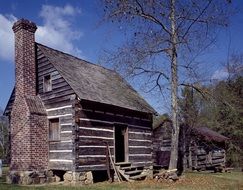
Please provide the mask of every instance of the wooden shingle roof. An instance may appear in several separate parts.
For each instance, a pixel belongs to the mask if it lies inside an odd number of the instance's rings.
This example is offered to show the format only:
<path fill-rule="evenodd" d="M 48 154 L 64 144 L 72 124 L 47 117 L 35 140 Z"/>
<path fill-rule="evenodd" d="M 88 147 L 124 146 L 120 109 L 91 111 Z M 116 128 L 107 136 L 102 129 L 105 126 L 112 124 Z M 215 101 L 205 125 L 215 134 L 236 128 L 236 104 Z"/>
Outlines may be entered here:
<path fill-rule="evenodd" d="M 114 71 L 110 70 L 98 65 L 93 64 L 75 57 L 71 55 L 55 50 L 40 44 L 37 44 L 37 46 L 46 57 L 54 66 L 75 92 L 80 99 L 88 100 L 113 105 L 125 108 L 144 112 L 155 113 L 155 110 L 133 89 L 119 74 Z"/>
<path fill-rule="evenodd" d="M 223 142 L 229 140 L 229 138 L 224 136 L 217 132 L 207 127 L 197 127 L 192 129 L 194 134 L 199 136 L 205 140 L 208 141 Z"/>

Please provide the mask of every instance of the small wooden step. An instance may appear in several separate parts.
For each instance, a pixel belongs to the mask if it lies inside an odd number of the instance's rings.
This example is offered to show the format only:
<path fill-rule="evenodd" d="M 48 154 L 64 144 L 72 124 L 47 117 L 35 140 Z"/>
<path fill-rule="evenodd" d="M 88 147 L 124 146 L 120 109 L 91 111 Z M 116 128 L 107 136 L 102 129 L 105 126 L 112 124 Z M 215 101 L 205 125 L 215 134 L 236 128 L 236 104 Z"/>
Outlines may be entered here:
<path fill-rule="evenodd" d="M 141 170 L 136 170 L 134 171 L 130 171 L 124 173 L 127 175 L 134 175 L 139 174 L 143 171 Z"/>
<path fill-rule="evenodd" d="M 126 167 L 121 167 L 122 170 L 127 171 L 128 170 L 129 171 L 134 170 L 138 168 L 137 166 L 128 166 Z"/>
<path fill-rule="evenodd" d="M 131 166 L 131 163 L 129 162 L 116 162 L 115 164 L 116 166 L 125 167 Z"/>
<path fill-rule="evenodd" d="M 129 179 L 136 180 L 143 179 L 148 175 L 144 174 L 142 174 L 138 175 L 129 177 Z"/>

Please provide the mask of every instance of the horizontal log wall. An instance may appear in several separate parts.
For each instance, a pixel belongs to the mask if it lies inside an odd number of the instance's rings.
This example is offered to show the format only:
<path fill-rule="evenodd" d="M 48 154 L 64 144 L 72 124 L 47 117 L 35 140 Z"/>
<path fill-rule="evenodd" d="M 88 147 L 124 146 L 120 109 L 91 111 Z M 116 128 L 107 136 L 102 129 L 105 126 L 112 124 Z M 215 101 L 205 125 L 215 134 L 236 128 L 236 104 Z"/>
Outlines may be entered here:
<path fill-rule="evenodd" d="M 144 129 L 132 127 L 131 126 L 128 130 L 128 134 L 129 154 L 129 161 L 133 163 L 133 165 L 140 166 L 148 166 L 152 165 L 152 136 L 151 129 Z"/>
<path fill-rule="evenodd" d="M 187 160 L 185 166 L 185 167 L 197 169 L 206 169 L 211 167 L 220 166 L 225 166 L 225 152 L 222 148 L 221 149 L 222 145 L 212 142 L 202 141 L 193 135 L 187 134 L 185 141 L 185 155 Z M 169 125 L 163 124 L 157 128 L 153 132 L 153 159 L 154 163 L 159 165 L 162 163 L 168 166 L 169 164 L 169 159 L 165 162 L 163 159 L 167 158 L 168 153 L 171 149 L 171 131 L 172 127 Z M 179 151 L 183 149 L 182 137 L 181 136 L 179 146 Z"/>
<path fill-rule="evenodd" d="M 73 170 L 75 158 L 75 150 L 74 143 L 73 143 L 75 139 L 75 125 L 73 117 L 73 106 L 71 105 L 68 105 L 59 107 L 53 108 L 51 108 L 47 109 L 48 119 L 59 118 L 60 132 L 60 141 L 50 141 L 49 144 L 49 168 L 51 169 L 64 170 Z"/>
<path fill-rule="evenodd" d="M 78 135 L 79 139 L 77 143 L 78 147 L 77 146 L 76 169 L 80 171 L 91 170 L 106 170 L 106 165 L 107 157 L 106 159 L 107 143 L 113 156 L 114 150 L 114 129 L 113 124 L 101 122 L 102 116 L 101 114 L 88 110 L 83 110 L 79 109 L 77 112 L 79 122 L 79 126 Z"/>
<path fill-rule="evenodd" d="M 106 152 L 107 154 L 106 144 L 108 144 L 113 158 L 114 159 L 115 146 L 114 131 L 114 126 L 119 127 L 119 125 L 124 125 L 128 127 L 128 139 L 129 161 L 134 162 L 138 165 L 139 164 L 146 164 L 151 163 L 151 127 L 152 123 L 148 116 L 147 116 L 142 120 L 138 113 L 133 113 L 132 116 L 122 114 L 128 112 L 122 112 L 117 109 L 110 107 L 106 105 L 101 106 L 99 103 L 97 105 L 92 102 L 83 101 L 79 106 L 76 106 L 76 119 L 79 123 L 79 127 L 78 134 L 79 139 L 76 145 L 77 149 L 76 162 L 76 166 L 77 170 L 81 171 L 90 170 L 106 170 Z M 131 111 L 128 113 L 132 113 Z"/>
<path fill-rule="evenodd" d="M 75 148 L 74 146 L 75 136 L 74 103 L 75 93 L 64 79 L 55 68 L 49 61 L 42 53 L 38 48 L 37 51 L 37 62 L 38 84 L 38 92 L 40 95 L 46 108 L 48 120 L 52 119 L 59 118 L 60 134 L 60 141 L 49 141 L 49 169 L 64 170 L 73 170 L 74 166 L 75 156 Z M 48 92 L 43 92 L 43 85 L 44 77 L 49 75 L 51 76 L 52 90 Z"/>
<path fill-rule="evenodd" d="M 38 48 L 37 50 L 37 70 L 38 76 L 37 80 L 38 84 L 38 93 L 40 94 L 41 98 L 44 103 L 46 108 L 50 108 L 55 107 L 59 106 L 63 106 L 68 104 L 70 100 L 70 97 L 73 97 L 75 93 L 74 92 L 70 86 L 49 61 L 42 53 Z M 44 77 L 49 75 L 51 76 L 52 90 L 48 92 L 44 92 L 43 89 L 43 85 Z"/>
<path fill-rule="evenodd" d="M 225 157 L 226 159 L 225 150 L 223 149 L 214 149 L 212 146 L 210 150 L 209 147 L 199 146 L 197 146 L 192 153 L 192 167 L 198 169 L 206 169 L 211 167 L 224 166 L 225 166 Z"/>
<path fill-rule="evenodd" d="M 153 159 L 153 163 L 157 165 L 161 165 L 163 162 L 163 166 L 165 166 L 169 165 L 169 162 L 168 153 L 171 149 L 171 128 L 172 130 L 171 123 L 169 122 L 165 123 L 153 130 L 152 142 L 153 148 L 153 153 L 152 155 Z M 166 160 L 162 160 L 160 159 L 165 159 L 166 157 Z"/>

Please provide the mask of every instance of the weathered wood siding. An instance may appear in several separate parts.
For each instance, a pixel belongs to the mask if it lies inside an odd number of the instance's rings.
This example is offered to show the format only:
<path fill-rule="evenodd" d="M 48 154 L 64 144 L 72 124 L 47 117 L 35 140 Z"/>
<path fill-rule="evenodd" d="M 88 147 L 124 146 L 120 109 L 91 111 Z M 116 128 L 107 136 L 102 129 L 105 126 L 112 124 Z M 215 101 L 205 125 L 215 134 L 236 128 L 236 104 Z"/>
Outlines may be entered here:
<path fill-rule="evenodd" d="M 159 165 L 166 167 L 168 167 L 170 158 L 171 143 L 171 139 L 172 127 L 170 122 L 165 122 L 164 124 L 160 126 L 153 130 L 152 142 L 153 148 L 153 160 L 154 164 Z"/>
<path fill-rule="evenodd" d="M 185 144 L 185 159 L 183 164 L 182 162 L 184 168 L 187 168 L 201 170 L 207 169 L 219 166 L 225 166 L 226 156 L 223 143 L 210 142 L 203 140 L 198 136 L 193 135 L 190 131 L 186 133 Z M 167 167 L 169 166 L 170 157 L 171 143 L 171 139 L 172 127 L 170 122 L 164 123 L 157 128 L 153 130 L 153 160 L 155 164 Z M 180 135 L 179 144 L 179 154 L 181 157 L 183 150 L 183 137 L 184 136 Z"/>
<path fill-rule="evenodd" d="M 66 170 L 73 170 L 75 158 L 75 154 L 74 143 L 75 138 L 74 136 L 75 132 L 74 109 L 75 103 L 74 105 L 75 93 L 68 84 L 55 68 L 49 61 L 42 53 L 37 47 L 37 59 L 38 87 L 38 92 L 46 108 L 47 114 L 47 119 L 51 119 L 58 118 L 60 127 L 60 141 L 49 141 L 49 169 Z M 52 90 L 48 92 L 43 92 L 43 84 L 44 76 L 48 76 L 46 75 L 50 75 L 52 80 Z"/>
<path fill-rule="evenodd" d="M 129 142 L 128 140 L 129 150 L 129 161 L 133 163 L 134 165 L 139 166 L 148 166 L 152 165 L 152 135 L 151 130 L 152 129 L 139 126 L 135 127 L 135 126 L 128 128 L 128 136 Z"/>
<path fill-rule="evenodd" d="M 186 153 L 187 158 L 189 163 L 188 168 L 199 170 L 203 170 L 216 167 L 223 167 L 225 166 L 226 158 L 225 150 L 222 148 L 211 146 L 205 143 L 197 142 L 194 141 L 189 149 Z"/>
<path fill-rule="evenodd" d="M 151 131 L 152 123 L 151 116 L 146 114 L 135 112 L 129 110 L 123 109 L 108 105 L 87 101 L 82 100 L 78 107 L 76 107 L 76 120 L 79 124 L 79 129 L 77 133 L 78 139 L 79 139 L 76 145 L 77 152 L 76 165 L 77 170 L 83 171 L 84 170 L 106 170 L 106 144 L 108 143 L 114 160 L 114 148 L 115 144 L 114 133 L 114 128 L 120 125 L 127 126 L 128 130 L 128 161 L 130 161 L 135 165 L 140 165 L 151 164 L 152 155 L 151 142 Z"/>

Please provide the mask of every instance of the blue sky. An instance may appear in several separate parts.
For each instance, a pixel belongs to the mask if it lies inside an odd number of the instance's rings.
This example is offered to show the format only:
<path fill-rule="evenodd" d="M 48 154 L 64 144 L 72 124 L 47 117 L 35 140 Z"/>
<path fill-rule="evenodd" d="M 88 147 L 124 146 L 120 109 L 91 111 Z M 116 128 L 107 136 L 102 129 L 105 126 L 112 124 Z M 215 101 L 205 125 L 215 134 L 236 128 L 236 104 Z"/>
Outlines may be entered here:
<path fill-rule="evenodd" d="M 105 49 L 114 49 L 123 41 L 124 37 L 123 33 L 116 26 L 109 24 L 100 24 L 101 18 L 101 11 L 98 1 L 90 0 L 75 1 L 75 0 L 15 0 L 10 0 L 6 1 L 1 1 L 0 12 L 0 108 L 4 109 L 14 85 L 14 48 L 13 33 L 11 28 L 13 23 L 20 18 L 26 18 L 36 23 L 38 27 L 36 34 L 36 41 L 45 45 L 70 53 L 94 63 L 99 63 L 99 59 Z M 238 9 L 238 13 L 232 17 L 230 26 L 226 29 L 220 32 L 214 50 L 206 55 L 208 64 L 213 66 L 209 70 L 209 74 L 214 77 L 219 78 L 225 74 L 223 66 L 219 63 L 226 61 L 228 54 L 228 48 L 230 43 L 230 51 L 239 53 L 243 52 L 243 1 L 234 1 L 235 5 Z M 157 106 L 158 102 L 148 94 L 141 93 L 158 111 L 163 112 L 163 108 Z"/>

